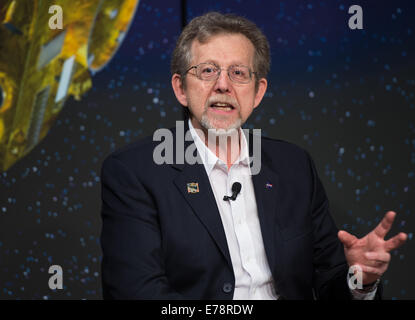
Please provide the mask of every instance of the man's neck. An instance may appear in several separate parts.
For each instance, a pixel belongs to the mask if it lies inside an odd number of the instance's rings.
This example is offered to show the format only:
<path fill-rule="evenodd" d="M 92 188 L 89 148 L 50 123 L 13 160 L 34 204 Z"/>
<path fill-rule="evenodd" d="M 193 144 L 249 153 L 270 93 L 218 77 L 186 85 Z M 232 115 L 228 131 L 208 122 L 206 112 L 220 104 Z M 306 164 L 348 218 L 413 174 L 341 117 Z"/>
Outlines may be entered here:
<path fill-rule="evenodd" d="M 195 130 L 201 139 L 210 150 L 221 160 L 227 164 L 228 170 L 232 165 L 238 158 L 240 154 L 241 149 L 240 142 L 240 132 L 241 132 L 240 128 L 226 131 L 226 135 L 224 129 L 207 129 L 201 126 L 197 125 L 192 121 L 193 128 L 200 130 Z M 224 134 L 217 134 L 222 133 Z"/>

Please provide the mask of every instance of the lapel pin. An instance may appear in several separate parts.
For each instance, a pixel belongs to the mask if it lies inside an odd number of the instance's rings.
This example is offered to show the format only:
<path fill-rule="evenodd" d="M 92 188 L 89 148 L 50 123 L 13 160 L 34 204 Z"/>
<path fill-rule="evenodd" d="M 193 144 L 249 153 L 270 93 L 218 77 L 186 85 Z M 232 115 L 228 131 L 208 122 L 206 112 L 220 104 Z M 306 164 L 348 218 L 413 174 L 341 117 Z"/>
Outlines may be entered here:
<path fill-rule="evenodd" d="M 198 193 L 199 191 L 199 187 L 197 182 L 193 182 L 191 183 L 187 183 L 187 192 L 190 193 Z"/>
<path fill-rule="evenodd" d="M 268 189 L 272 189 L 273 185 L 272 184 L 268 182 L 268 183 L 265 184 L 265 187 Z"/>

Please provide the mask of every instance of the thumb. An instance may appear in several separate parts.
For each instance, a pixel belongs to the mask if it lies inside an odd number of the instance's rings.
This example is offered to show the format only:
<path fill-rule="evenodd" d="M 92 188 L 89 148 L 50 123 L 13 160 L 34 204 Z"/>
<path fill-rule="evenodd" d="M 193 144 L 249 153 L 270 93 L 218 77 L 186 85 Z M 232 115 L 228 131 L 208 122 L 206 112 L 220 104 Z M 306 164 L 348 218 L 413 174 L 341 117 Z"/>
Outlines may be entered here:
<path fill-rule="evenodd" d="M 338 233 L 338 237 L 345 247 L 348 248 L 352 246 L 357 240 L 357 238 L 353 235 L 343 230 L 340 230 Z"/>

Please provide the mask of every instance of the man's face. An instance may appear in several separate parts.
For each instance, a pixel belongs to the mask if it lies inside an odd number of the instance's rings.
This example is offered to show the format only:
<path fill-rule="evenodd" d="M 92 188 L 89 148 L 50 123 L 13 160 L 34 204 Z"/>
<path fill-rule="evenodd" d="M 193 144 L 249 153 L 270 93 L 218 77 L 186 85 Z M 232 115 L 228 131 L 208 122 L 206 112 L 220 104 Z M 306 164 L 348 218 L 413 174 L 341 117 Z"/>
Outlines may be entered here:
<path fill-rule="evenodd" d="M 205 81 L 198 78 L 195 69 L 191 69 L 186 76 L 186 90 L 181 85 L 180 75 L 173 75 L 172 82 L 176 96 L 181 104 L 190 109 L 192 123 L 195 128 L 202 129 L 226 129 L 239 128 L 247 119 L 260 102 L 266 90 L 267 83 L 265 79 L 260 79 L 258 91 L 255 90 L 255 77 L 253 73 L 251 82 L 242 84 L 234 82 L 229 78 L 227 70 L 230 66 L 239 65 L 247 66 L 253 71 L 254 47 L 250 40 L 241 34 L 222 34 L 211 37 L 204 45 L 194 39 L 192 45 L 192 58 L 191 67 L 203 63 L 212 63 L 223 69 L 217 80 Z"/>

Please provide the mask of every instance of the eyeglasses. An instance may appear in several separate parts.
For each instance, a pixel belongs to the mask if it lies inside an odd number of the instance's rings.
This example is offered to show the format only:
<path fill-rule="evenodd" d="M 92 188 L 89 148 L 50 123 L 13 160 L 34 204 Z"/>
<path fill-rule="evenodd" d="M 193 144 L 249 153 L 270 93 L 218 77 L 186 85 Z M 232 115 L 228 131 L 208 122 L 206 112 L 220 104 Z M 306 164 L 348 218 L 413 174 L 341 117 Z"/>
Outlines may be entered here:
<path fill-rule="evenodd" d="M 186 74 L 192 69 L 196 69 L 196 75 L 200 80 L 209 81 L 216 81 L 219 77 L 223 69 L 216 65 L 212 63 L 201 63 L 197 65 L 191 67 L 184 73 Z M 251 71 L 249 67 L 241 65 L 233 65 L 228 68 L 227 71 L 229 77 L 232 82 L 244 84 L 249 83 L 252 79 L 252 74 L 256 74 L 256 72 Z"/>

